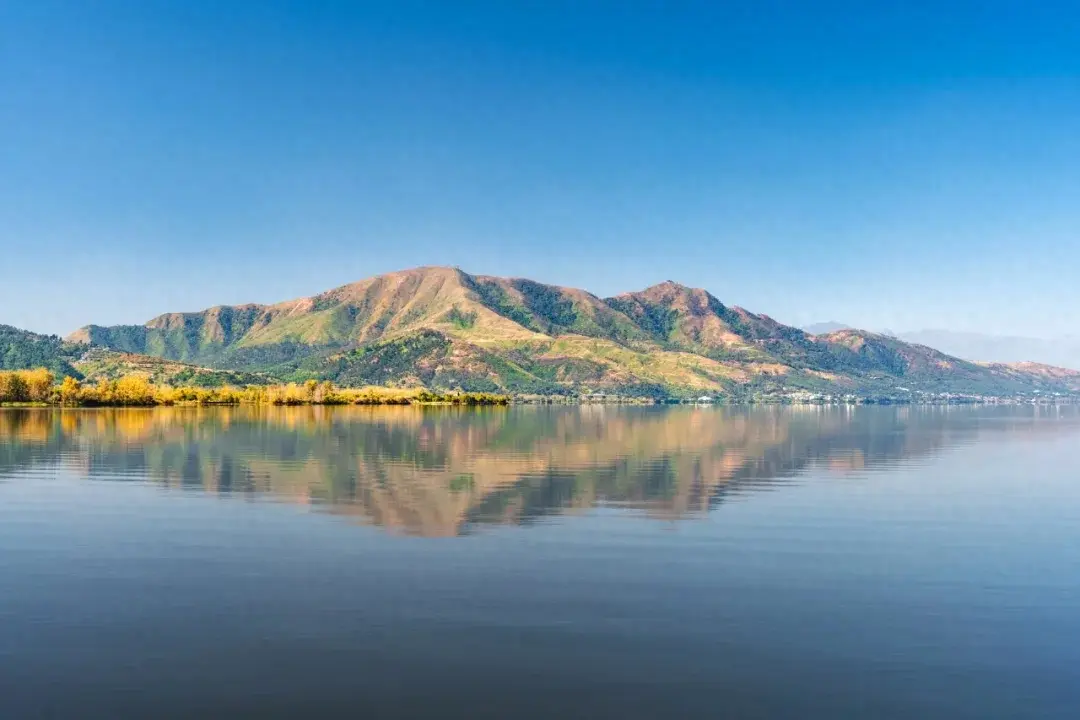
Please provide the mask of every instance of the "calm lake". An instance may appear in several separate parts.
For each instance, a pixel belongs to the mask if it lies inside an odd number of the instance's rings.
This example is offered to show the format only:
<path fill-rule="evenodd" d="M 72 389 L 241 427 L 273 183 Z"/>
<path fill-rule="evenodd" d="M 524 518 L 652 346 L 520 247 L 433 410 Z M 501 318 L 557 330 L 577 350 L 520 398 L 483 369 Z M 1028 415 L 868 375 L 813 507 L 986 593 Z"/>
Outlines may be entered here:
<path fill-rule="evenodd" d="M 588 407 L 412 408 L 188 408 L 141 410 L 0 410 L 0 718 L 62 717 L 683 718 L 1080 718 L 1080 409 L 1073 407 Z"/>

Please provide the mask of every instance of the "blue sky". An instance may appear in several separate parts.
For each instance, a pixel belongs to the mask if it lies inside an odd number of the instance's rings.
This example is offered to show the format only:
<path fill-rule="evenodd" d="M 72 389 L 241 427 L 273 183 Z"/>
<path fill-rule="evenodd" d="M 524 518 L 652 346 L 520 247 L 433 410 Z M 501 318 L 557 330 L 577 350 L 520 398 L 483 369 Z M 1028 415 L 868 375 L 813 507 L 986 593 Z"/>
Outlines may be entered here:
<path fill-rule="evenodd" d="M 87 323 L 142 322 L 162 312 L 249 301 L 270 302 L 306 295 L 389 270 L 428 264 L 457 265 L 471 272 L 523 276 L 609 295 L 670 279 L 709 289 L 721 299 L 795 324 L 834 319 L 865 327 L 904 330 L 926 327 L 1045 336 L 1080 332 L 1080 9 L 1072 3 L 592 2 L 106 2 L 33 0 L 0 4 L 0 322 L 60 334 Z"/>

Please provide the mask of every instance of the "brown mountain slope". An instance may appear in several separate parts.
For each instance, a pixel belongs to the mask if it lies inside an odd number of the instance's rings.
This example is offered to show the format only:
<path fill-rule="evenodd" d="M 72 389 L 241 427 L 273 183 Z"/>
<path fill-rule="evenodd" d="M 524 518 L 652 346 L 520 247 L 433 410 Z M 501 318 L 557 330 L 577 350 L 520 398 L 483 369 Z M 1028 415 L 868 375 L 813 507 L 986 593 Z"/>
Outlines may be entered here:
<path fill-rule="evenodd" d="M 687 288 L 671 281 L 667 281 L 638 292 L 626 293 L 607 300 L 609 304 L 633 319 L 639 326 L 646 328 L 655 339 L 689 348 L 723 349 L 748 347 L 746 339 L 735 331 L 731 323 L 726 321 L 727 310 L 704 290 Z"/>
<path fill-rule="evenodd" d="M 755 314 L 737 306 L 729 307 L 705 290 L 686 287 L 670 280 L 638 292 L 625 293 L 607 300 L 608 304 L 631 318 L 658 342 L 685 350 L 722 357 L 741 357 L 751 360 L 777 360 L 777 351 L 791 353 L 795 346 L 812 347 L 809 337 L 797 328 L 782 325 L 766 315 Z"/>
<path fill-rule="evenodd" d="M 345 348 L 420 329 L 433 329 L 454 336 L 466 333 L 473 342 L 516 341 L 540 338 L 539 334 L 487 306 L 472 288 L 472 278 L 455 268 L 427 267 L 385 274 L 312 296 L 270 305 L 250 305 L 212 308 L 206 311 L 160 315 L 143 326 L 87 326 L 69 336 L 68 340 L 186 361 L 225 363 L 234 358 L 239 364 L 289 360 L 311 348 Z"/>
<path fill-rule="evenodd" d="M 1040 378 L 1052 383 L 1057 383 L 1065 386 L 1075 392 L 1080 392 L 1080 371 L 1031 362 L 1018 362 L 1016 363 L 978 363 L 993 371 L 1005 375 L 1026 378 Z"/>
<path fill-rule="evenodd" d="M 269 371 L 286 379 L 329 378 L 348 384 L 393 383 L 535 392 L 619 392 L 648 395 L 719 393 L 734 396 L 796 391 L 891 394 L 914 391 L 1006 394 L 1070 390 L 1069 380 L 1043 372 L 982 366 L 883 336 L 850 329 L 817 337 L 738 307 L 728 307 L 706 291 L 669 282 L 604 300 L 584 290 L 547 285 L 526 279 L 471 275 L 456 268 L 424 267 L 377 276 L 309 297 L 276 304 L 212 308 L 203 312 L 165 314 L 141 326 L 87 326 L 68 339 L 103 347 L 225 369 Z"/>

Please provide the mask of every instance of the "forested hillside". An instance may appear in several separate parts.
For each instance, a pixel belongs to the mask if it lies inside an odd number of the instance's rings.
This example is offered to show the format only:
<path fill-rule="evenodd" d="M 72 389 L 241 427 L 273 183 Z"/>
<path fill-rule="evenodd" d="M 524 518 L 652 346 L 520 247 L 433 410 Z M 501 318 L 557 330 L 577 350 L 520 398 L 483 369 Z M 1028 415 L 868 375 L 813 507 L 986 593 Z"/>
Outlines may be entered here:
<path fill-rule="evenodd" d="M 65 341 L 55 336 L 42 335 L 0 324 L 0 371 L 45 369 L 58 378 L 69 377 L 91 381 L 110 380 L 128 376 L 142 377 L 150 382 L 174 385 L 190 385 L 198 387 L 218 387 L 230 385 L 264 384 L 272 380 L 263 374 L 207 368 L 152 356 L 129 353 L 112 349 Z"/>
<path fill-rule="evenodd" d="M 79 350 L 55 336 L 41 335 L 0 324 L 0 370 L 18 370 L 38 368 L 46 368 L 58 375 L 79 375 L 70 363 Z"/>

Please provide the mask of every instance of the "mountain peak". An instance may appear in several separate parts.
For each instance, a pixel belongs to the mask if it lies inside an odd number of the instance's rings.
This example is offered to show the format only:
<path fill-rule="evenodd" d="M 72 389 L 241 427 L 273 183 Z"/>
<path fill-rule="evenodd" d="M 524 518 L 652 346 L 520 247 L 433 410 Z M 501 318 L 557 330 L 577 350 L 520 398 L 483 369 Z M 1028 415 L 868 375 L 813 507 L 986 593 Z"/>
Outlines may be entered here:
<path fill-rule="evenodd" d="M 70 337 L 81 343 L 214 367 L 280 372 L 285 377 L 315 376 L 353 383 L 421 383 L 433 386 L 552 392 L 604 388 L 663 388 L 680 392 L 759 392 L 763 386 L 785 393 L 789 388 L 891 392 L 901 376 L 906 387 L 1005 391 L 1030 389 L 1034 378 L 1048 388 L 1070 387 L 1080 382 L 1055 370 L 1032 367 L 981 367 L 887 336 L 848 329 L 814 336 L 735 306 L 727 306 L 707 291 L 670 280 L 604 300 L 584 290 L 547 284 L 528 279 L 468 274 L 457 267 L 423 266 L 390 272 L 311 296 L 271 305 L 216 306 L 199 313 L 169 313 L 140 326 L 87 327 Z"/>
<path fill-rule="evenodd" d="M 665 280 L 665 281 L 655 284 L 635 293 L 625 293 L 629 295 L 635 294 L 648 295 L 675 294 L 685 294 L 699 291 L 698 289 L 692 288 L 672 280 Z"/>
<path fill-rule="evenodd" d="M 690 288 L 678 282 L 668 279 L 647 288 L 646 290 L 654 289 L 675 290 L 686 290 Z"/>

